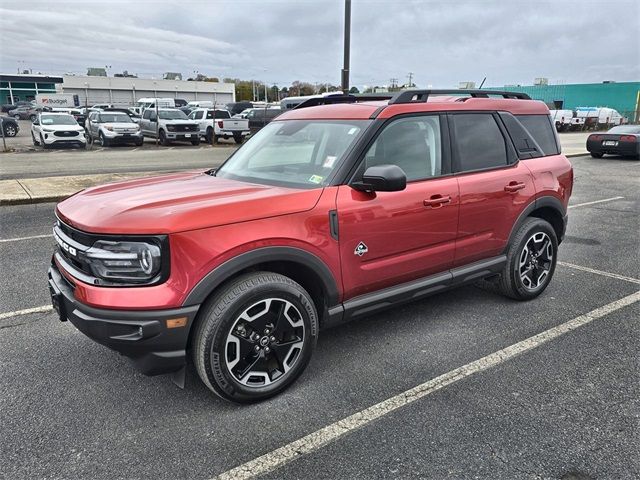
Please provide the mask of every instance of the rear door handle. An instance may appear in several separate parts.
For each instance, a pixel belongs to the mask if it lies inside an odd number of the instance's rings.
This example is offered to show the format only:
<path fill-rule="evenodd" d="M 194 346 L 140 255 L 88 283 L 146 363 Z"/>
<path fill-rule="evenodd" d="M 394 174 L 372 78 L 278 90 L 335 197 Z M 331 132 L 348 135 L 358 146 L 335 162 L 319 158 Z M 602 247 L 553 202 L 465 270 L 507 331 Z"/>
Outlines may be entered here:
<path fill-rule="evenodd" d="M 430 208 L 436 208 L 440 207 L 445 204 L 451 203 L 451 196 L 443 196 L 438 194 L 430 197 L 430 198 L 423 201 L 423 206 Z"/>
<path fill-rule="evenodd" d="M 526 187 L 526 183 L 513 181 L 504 187 L 504 191 L 507 192 L 511 193 L 516 192 Z"/>

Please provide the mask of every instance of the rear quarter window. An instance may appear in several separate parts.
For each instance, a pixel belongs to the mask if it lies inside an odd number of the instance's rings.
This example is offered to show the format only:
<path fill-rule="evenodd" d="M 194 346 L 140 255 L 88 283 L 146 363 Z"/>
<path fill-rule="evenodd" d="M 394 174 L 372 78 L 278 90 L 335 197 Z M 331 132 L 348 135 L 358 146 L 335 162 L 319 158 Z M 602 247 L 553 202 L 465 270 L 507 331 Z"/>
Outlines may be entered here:
<path fill-rule="evenodd" d="M 548 115 L 516 115 L 516 117 L 542 149 L 543 156 L 556 155 L 560 153 L 556 141 L 556 135 L 552 126 L 552 124 Z"/>

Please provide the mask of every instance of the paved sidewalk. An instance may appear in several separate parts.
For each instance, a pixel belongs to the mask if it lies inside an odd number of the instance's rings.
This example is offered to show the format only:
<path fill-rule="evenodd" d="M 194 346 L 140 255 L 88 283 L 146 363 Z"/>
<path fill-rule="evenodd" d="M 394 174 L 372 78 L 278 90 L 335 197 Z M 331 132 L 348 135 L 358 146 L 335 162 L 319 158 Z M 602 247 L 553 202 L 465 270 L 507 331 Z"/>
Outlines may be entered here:
<path fill-rule="evenodd" d="M 27 179 L 5 180 L 0 181 L 0 205 L 11 205 L 41 203 L 59 201 L 79 191 L 92 186 L 115 182 L 135 178 L 149 176 L 156 174 L 166 174 L 170 172 L 145 172 L 91 175 L 51 177 Z"/>
<path fill-rule="evenodd" d="M 5 180 L 0 181 L 0 205 L 10 205 L 40 203 L 59 201 L 85 188 L 97 185 L 157 174 L 171 173 L 163 170 L 162 172 L 143 172 L 83 175 Z M 586 139 L 590 133 L 572 133 L 560 134 L 561 141 L 564 154 L 570 157 L 586 155 Z"/>

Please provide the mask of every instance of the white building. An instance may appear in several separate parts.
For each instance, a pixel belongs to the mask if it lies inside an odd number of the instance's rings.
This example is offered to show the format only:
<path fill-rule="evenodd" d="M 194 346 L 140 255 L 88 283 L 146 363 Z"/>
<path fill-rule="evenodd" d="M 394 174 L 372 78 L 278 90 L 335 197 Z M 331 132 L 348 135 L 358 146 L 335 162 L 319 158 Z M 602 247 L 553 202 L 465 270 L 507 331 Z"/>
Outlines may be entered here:
<path fill-rule="evenodd" d="M 198 100 L 215 102 L 223 105 L 227 103 L 235 101 L 235 84 L 229 83 L 153 79 L 124 77 L 78 76 L 72 75 L 64 75 L 62 84 L 55 85 L 60 93 L 79 95 L 81 105 L 90 105 L 98 103 L 109 103 L 117 105 L 129 105 L 135 103 L 140 97 L 164 97 L 179 98 L 188 101 Z"/>

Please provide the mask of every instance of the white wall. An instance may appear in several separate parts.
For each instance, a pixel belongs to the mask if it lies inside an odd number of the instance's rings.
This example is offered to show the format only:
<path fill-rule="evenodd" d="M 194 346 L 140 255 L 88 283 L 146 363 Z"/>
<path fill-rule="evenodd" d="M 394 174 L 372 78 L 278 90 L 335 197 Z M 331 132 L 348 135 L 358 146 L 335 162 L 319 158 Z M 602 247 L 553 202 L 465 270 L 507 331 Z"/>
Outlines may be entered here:
<path fill-rule="evenodd" d="M 180 98 L 188 101 L 195 100 L 208 100 L 223 104 L 235 101 L 235 85 L 230 83 L 196 82 L 134 78 L 75 76 L 63 76 L 62 93 L 78 94 L 82 104 L 109 103 L 126 105 L 135 103 L 137 99 L 144 97 L 163 97 Z"/>

